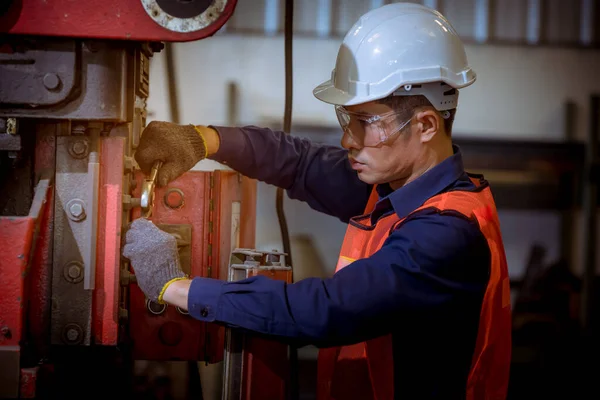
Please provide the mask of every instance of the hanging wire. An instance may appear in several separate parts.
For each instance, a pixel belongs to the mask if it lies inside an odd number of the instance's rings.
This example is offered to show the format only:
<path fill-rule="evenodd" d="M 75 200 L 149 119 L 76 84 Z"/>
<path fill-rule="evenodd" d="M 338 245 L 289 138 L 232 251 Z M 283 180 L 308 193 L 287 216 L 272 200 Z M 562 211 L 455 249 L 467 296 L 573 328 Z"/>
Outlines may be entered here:
<path fill-rule="evenodd" d="M 285 101 L 283 131 L 288 135 L 291 131 L 291 125 L 293 94 L 292 44 L 293 22 L 293 12 L 294 4 L 293 0 L 286 0 L 285 7 L 284 30 L 285 74 Z M 292 277 L 293 275 L 293 265 L 291 247 L 289 233 L 283 205 L 283 189 L 278 187 L 276 195 L 276 209 L 280 227 L 283 246 L 283 251 L 287 254 L 286 259 L 287 263 L 292 269 Z M 293 345 L 289 345 L 290 376 L 288 398 L 292 400 L 298 400 L 299 396 L 298 373 L 298 359 L 297 346 Z"/>

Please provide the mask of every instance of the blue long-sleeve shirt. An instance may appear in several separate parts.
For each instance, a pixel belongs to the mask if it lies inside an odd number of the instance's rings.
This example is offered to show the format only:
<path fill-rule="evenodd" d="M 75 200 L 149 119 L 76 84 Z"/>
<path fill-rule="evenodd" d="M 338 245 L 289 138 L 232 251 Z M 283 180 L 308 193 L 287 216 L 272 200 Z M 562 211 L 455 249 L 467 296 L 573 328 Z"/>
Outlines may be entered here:
<path fill-rule="evenodd" d="M 392 333 L 394 348 L 395 391 L 398 398 L 433 398 L 451 399 L 464 397 L 468 373 L 474 349 L 481 305 L 489 277 L 490 254 L 487 242 L 475 221 L 454 213 L 440 213 L 429 210 L 411 215 L 404 224 L 390 235 L 380 250 L 368 258 L 355 261 L 328 279 L 310 278 L 291 284 L 258 276 L 234 283 L 199 277 L 192 279 L 188 301 L 189 313 L 199 320 L 220 323 L 319 347 L 356 343 L 385 334 Z M 215 127 L 220 135 L 220 149 L 212 158 L 248 176 L 286 189 L 289 197 L 307 202 L 313 209 L 336 217 L 345 222 L 364 211 L 372 186 L 361 181 L 350 167 L 345 150 L 334 146 L 315 144 L 307 140 L 271 130 L 250 126 L 242 128 Z M 384 185 L 379 187 L 380 199 L 372 216 L 373 221 L 390 211 L 404 218 L 435 194 L 450 190 L 470 190 L 474 187 L 464 170 L 459 148 L 453 147 L 456 153 L 417 179 L 395 191 Z"/>

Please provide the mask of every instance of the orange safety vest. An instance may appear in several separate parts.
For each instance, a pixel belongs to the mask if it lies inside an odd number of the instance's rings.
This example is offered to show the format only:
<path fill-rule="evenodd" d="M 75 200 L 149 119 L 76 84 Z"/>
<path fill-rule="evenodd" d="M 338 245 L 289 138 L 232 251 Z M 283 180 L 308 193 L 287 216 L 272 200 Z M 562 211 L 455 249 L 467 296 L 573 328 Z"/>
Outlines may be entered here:
<path fill-rule="evenodd" d="M 442 193 L 431 198 L 410 214 L 427 209 L 435 209 L 439 211 L 452 210 L 470 218 L 476 218 L 489 246 L 491 257 L 491 265 L 489 282 L 483 299 L 475 348 L 467 384 L 467 400 L 489 400 L 506 399 L 511 353 L 511 321 L 510 290 L 507 266 L 496 207 L 488 184 L 482 177 L 472 178 L 478 189 L 471 191 L 458 190 Z M 394 398 L 393 354 L 391 334 L 349 346 L 320 349 L 318 359 L 317 400 L 373 399 L 378 400 L 389 400 Z M 369 257 L 381 248 L 388 235 L 404 221 L 396 213 L 380 218 L 373 227 L 369 217 L 379 199 L 374 188 L 363 216 L 353 218 L 353 222 L 369 228 L 365 229 L 349 224 L 341 250 L 336 272 L 358 259 Z"/>

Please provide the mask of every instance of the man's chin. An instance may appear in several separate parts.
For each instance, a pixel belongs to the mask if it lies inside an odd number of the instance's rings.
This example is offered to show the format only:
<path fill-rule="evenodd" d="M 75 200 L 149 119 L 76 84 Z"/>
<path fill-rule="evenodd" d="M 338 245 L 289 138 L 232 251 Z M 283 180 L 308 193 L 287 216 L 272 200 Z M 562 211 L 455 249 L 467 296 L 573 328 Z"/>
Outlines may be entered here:
<path fill-rule="evenodd" d="M 360 180 L 370 185 L 371 185 L 379 183 L 377 179 L 366 171 L 362 170 L 363 171 L 357 171 L 357 175 L 359 179 Z"/>
<path fill-rule="evenodd" d="M 375 175 L 364 170 L 360 171 L 357 171 L 357 173 L 359 180 L 370 185 L 383 184 L 391 182 L 384 177 Z"/>

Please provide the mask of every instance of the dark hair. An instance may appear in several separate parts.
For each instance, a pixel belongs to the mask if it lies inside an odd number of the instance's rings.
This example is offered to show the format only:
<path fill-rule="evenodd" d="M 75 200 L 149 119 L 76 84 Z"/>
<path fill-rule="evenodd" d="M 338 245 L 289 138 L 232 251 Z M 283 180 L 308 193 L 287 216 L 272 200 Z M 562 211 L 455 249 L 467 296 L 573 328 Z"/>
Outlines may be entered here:
<path fill-rule="evenodd" d="M 432 107 L 435 111 L 435 109 L 428 99 L 423 95 L 399 96 L 391 95 L 377 101 L 379 103 L 387 106 L 407 117 L 411 116 L 415 109 L 422 107 Z M 449 115 L 448 118 L 443 118 L 445 132 L 451 137 L 453 123 L 455 118 L 456 108 L 453 109 L 448 110 Z M 440 115 L 441 117 L 441 112 L 436 110 Z"/>

